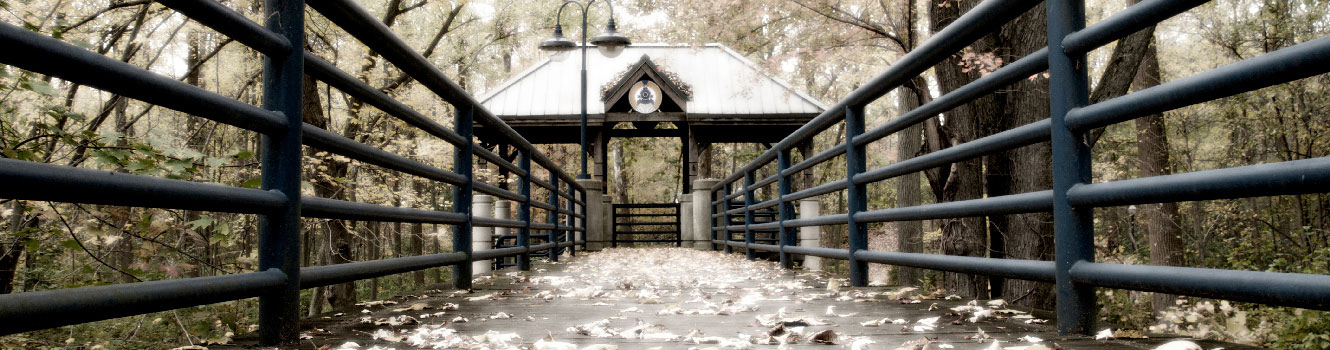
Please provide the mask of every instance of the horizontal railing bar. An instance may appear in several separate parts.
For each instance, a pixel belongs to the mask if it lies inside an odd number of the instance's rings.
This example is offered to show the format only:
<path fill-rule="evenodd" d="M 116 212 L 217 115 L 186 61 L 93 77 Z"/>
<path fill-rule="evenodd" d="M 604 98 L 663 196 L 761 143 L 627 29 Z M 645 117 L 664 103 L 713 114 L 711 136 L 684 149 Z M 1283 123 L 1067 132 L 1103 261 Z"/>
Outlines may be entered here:
<path fill-rule="evenodd" d="M 557 212 L 557 213 L 565 215 L 577 215 L 576 213 L 570 210 L 569 210 L 565 207 L 561 207 Z"/>
<path fill-rule="evenodd" d="M 514 247 L 501 248 L 472 252 L 472 259 L 473 261 L 494 259 L 519 255 L 528 251 L 527 247 L 518 246 Z"/>
<path fill-rule="evenodd" d="M 559 191 L 552 183 L 534 178 L 532 178 L 531 183 L 541 188 L 552 191 Z"/>
<path fill-rule="evenodd" d="M 847 107 L 866 105 L 944 60 L 980 38 L 993 32 L 1009 21 L 1019 16 L 1041 2 L 1033 0 L 990 0 L 981 2 L 914 50 L 908 53 L 885 71 L 857 89 L 831 107 L 796 130 L 751 162 L 713 186 L 713 190 L 723 189 L 723 184 L 735 181 L 747 172 L 756 170 L 758 164 L 765 164 L 775 159 L 777 152 L 789 149 L 839 121 Z"/>
<path fill-rule="evenodd" d="M 531 223 L 530 227 L 535 230 L 553 230 L 557 228 L 558 227 L 554 224 L 544 223 Z"/>
<path fill-rule="evenodd" d="M 1067 196 L 1072 205 L 1101 207 L 1121 205 L 1239 198 L 1248 197 L 1324 193 L 1330 186 L 1330 157 L 1317 158 L 1159 176 L 1090 184 L 1076 184 L 1068 191 Z"/>
<path fill-rule="evenodd" d="M 533 208 L 537 208 L 545 210 L 555 210 L 556 208 L 557 207 L 553 205 L 546 202 L 540 201 L 533 201 L 530 203 Z"/>
<path fill-rule="evenodd" d="M 271 57 L 284 57 L 291 53 L 291 45 L 286 38 L 271 31 L 216 1 L 178 0 L 157 0 L 157 2 L 180 13 L 201 24 L 238 41 Z"/>
<path fill-rule="evenodd" d="M 662 222 L 617 222 L 613 225 L 626 226 L 649 226 L 668 225 L 672 226 L 680 224 L 674 221 L 664 221 Z"/>
<path fill-rule="evenodd" d="M 473 226 L 480 227 L 495 227 L 518 228 L 522 228 L 526 227 L 526 223 L 518 220 L 503 219 L 488 217 L 472 216 Z"/>
<path fill-rule="evenodd" d="M 859 250 L 854 253 L 855 258 L 869 262 L 901 266 L 905 266 L 961 273 L 1014 278 L 1025 280 L 1045 282 L 1055 282 L 1055 267 L 1053 262 L 1045 261 L 1014 259 L 1004 259 L 964 256 L 951 256 L 947 255 Z"/>
<path fill-rule="evenodd" d="M 467 178 L 457 174 L 374 147 L 353 140 L 309 124 L 304 124 L 302 131 L 304 144 L 323 150 L 348 157 L 362 162 L 375 165 L 413 175 L 454 185 L 461 184 L 467 182 Z"/>
<path fill-rule="evenodd" d="M 1043 48 L 957 89 L 952 91 L 883 124 L 853 139 L 856 145 L 865 145 L 924 121 L 939 114 L 946 112 L 993 92 L 1046 70 L 1048 66 L 1048 55 L 1047 48 Z M 835 147 L 843 149 L 839 153 L 844 152 L 842 144 Z"/>
<path fill-rule="evenodd" d="M 777 182 L 779 174 L 774 174 L 754 182 L 751 188 L 755 190 Z"/>
<path fill-rule="evenodd" d="M 843 154 L 846 152 L 843 142 L 816 154 L 790 166 L 781 173 L 786 176 L 791 176 L 799 172 L 815 166 L 821 163 L 834 158 Z"/>
<path fill-rule="evenodd" d="M 840 249 L 817 247 L 789 246 L 784 246 L 784 253 L 808 255 L 843 260 L 848 260 L 850 256 L 848 249 Z"/>
<path fill-rule="evenodd" d="M 778 220 L 777 222 L 773 222 L 759 223 L 748 225 L 748 229 L 753 230 L 766 230 L 779 229 L 781 224 Z"/>
<path fill-rule="evenodd" d="M 306 196 L 301 199 L 301 213 L 302 217 L 367 221 L 415 223 L 450 224 L 464 223 L 467 216 L 459 213 L 420 209 L 395 207 L 317 197 Z"/>
<path fill-rule="evenodd" d="M 811 218 L 802 218 L 785 221 L 785 226 L 789 227 L 824 226 L 829 225 L 840 225 L 848 223 L 848 214 L 844 213 L 819 216 Z"/>
<path fill-rule="evenodd" d="M 731 200 L 740 197 L 744 195 L 744 191 L 737 191 L 737 192 L 730 194 L 727 195 L 722 198 L 725 200 Z"/>
<path fill-rule="evenodd" d="M 780 252 L 780 245 L 766 244 L 750 243 L 746 248 L 758 251 L 776 252 Z"/>
<path fill-rule="evenodd" d="M 445 253 L 385 259 L 301 268 L 300 279 L 300 287 L 304 289 L 324 286 L 389 275 L 451 265 L 468 262 L 466 253 L 452 252 Z"/>
<path fill-rule="evenodd" d="M 845 190 L 848 182 L 844 179 L 840 179 L 831 182 L 791 193 L 785 196 L 781 196 L 780 199 L 785 202 L 792 202 L 821 195 L 827 194 L 843 190 Z"/>
<path fill-rule="evenodd" d="M 780 201 L 779 199 L 770 199 L 772 200 L 767 200 L 756 203 L 749 207 L 750 209 L 755 211 L 763 209 L 777 206 Z"/>
<path fill-rule="evenodd" d="M 1203 297 L 1322 310 L 1330 310 L 1330 275 L 1252 271 L 1164 266 L 1112 264 L 1081 261 L 1074 264 L 1070 270 L 1070 279 L 1076 282 L 1106 287 Z"/>
<path fill-rule="evenodd" d="M 560 248 L 564 248 L 576 245 L 581 243 L 579 243 L 570 241 L 567 241 L 563 242 L 558 242 L 558 247 Z"/>
<path fill-rule="evenodd" d="M 618 231 L 613 234 L 620 235 L 645 234 L 669 234 L 680 233 L 676 230 L 644 230 L 640 231 Z"/>
<path fill-rule="evenodd" d="M 535 252 L 547 250 L 555 248 L 558 246 L 558 242 L 550 242 L 531 246 L 531 252 Z"/>
<path fill-rule="evenodd" d="M 287 124 L 281 113 L 265 110 L 144 69 L 7 23 L 0 23 L 0 48 L 0 63 L 47 75 L 121 95 L 148 103 L 245 129 L 267 134 L 283 133 Z"/>
<path fill-rule="evenodd" d="M 288 203 L 286 196 L 279 192 L 219 185 L 71 167 L 42 163 L 0 158 L 0 184 L 0 198 L 143 207 L 257 214 L 269 213 L 284 208 Z"/>
<path fill-rule="evenodd" d="M 390 115 L 406 123 L 422 130 L 455 146 L 470 142 L 452 130 L 413 109 L 379 90 L 341 70 L 332 64 L 308 52 L 304 52 L 305 71 L 311 76 Z"/>
<path fill-rule="evenodd" d="M 518 166 L 494 153 L 482 147 L 473 147 L 474 154 L 487 161 L 518 177 L 523 177 L 528 176 L 528 172 L 524 171 Z"/>
<path fill-rule="evenodd" d="M 474 182 L 473 185 L 474 190 L 481 193 L 495 196 L 503 199 L 520 202 L 525 200 L 525 197 L 519 194 L 495 186 L 480 182 Z"/>
<path fill-rule="evenodd" d="M 671 239 L 653 240 L 628 240 L 620 239 L 616 242 L 623 243 L 672 243 L 680 241 L 678 240 Z"/>
<path fill-rule="evenodd" d="M 650 209 L 654 208 L 658 209 L 673 208 L 677 208 L 679 205 L 676 203 L 654 203 L 652 204 L 613 204 L 612 206 L 617 209 L 619 208 L 638 209 Z"/>
<path fill-rule="evenodd" d="M 907 207 L 875 210 L 857 213 L 854 218 L 856 222 L 867 223 L 938 219 L 994 215 L 1001 215 L 1052 211 L 1053 195 L 1051 190 L 975 199 L 931 204 Z"/>
<path fill-rule="evenodd" d="M 1330 71 L 1330 64 L 1325 64 L 1325 57 L 1330 57 L 1330 35 L 1302 43 L 1228 65 L 1091 105 L 1073 109 L 1066 115 L 1066 122 L 1073 131 L 1080 132 L 1170 110 L 1325 73 Z"/>
<path fill-rule="evenodd" d="M 725 244 L 732 247 L 744 248 L 745 247 L 747 243 L 743 241 L 726 241 Z"/>
<path fill-rule="evenodd" d="M 1148 27 L 1153 26 L 1169 18 L 1205 3 L 1210 0 L 1145 0 L 1116 13 L 1109 17 L 1099 21 L 1093 25 L 1067 35 L 1062 41 L 1064 49 L 1069 55 L 1085 53 Z"/>
<path fill-rule="evenodd" d="M 949 164 L 990 154 L 1026 146 L 1049 140 L 1051 129 L 1051 122 L 1048 118 L 1043 120 L 1011 129 L 923 155 L 871 170 L 855 176 L 854 180 L 856 184 L 865 184 L 884 180 Z"/>
<path fill-rule="evenodd" d="M 307 3 L 309 6 L 375 52 L 393 64 L 399 69 L 442 98 L 455 106 L 464 107 L 470 106 L 474 109 L 475 119 L 496 132 L 520 150 L 531 152 L 533 161 L 537 164 L 548 169 L 558 169 L 557 164 L 541 153 L 527 140 L 500 119 L 486 109 L 469 94 L 448 78 L 430 61 L 397 36 L 380 20 L 352 0 L 324 0 Z M 561 180 L 571 184 L 579 190 L 585 190 L 573 177 L 561 171 L 555 171 Z"/>
<path fill-rule="evenodd" d="M 623 217 L 674 217 L 679 215 L 674 213 L 619 213 L 618 216 Z"/>
<path fill-rule="evenodd" d="M 556 230 L 561 231 L 574 231 L 578 228 L 573 226 L 568 226 L 561 225 L 557 226 Z"/>
<path fill-rule="evenodd" d="M 254 297 L 285 285 L 287 276 L 278 269 L 270 269 L 265 271 L 218 276 L 202 277 L 51 290 L 0 295 L 0 335 L 4 335 L 75 324 Z"/>

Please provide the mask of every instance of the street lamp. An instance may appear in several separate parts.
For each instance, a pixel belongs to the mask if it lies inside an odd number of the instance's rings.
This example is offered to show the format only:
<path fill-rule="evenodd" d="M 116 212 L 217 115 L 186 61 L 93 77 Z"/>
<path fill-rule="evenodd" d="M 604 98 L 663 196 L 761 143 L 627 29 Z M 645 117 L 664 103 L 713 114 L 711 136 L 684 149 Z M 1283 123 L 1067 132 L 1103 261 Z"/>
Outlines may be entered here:
<path fill-rule="evenodd" d="M 590 6 L 598 0 L 588 0 L 584 3 L 577 0 L 565 0 L 560 6 L 556 15 L 556 25 L 552 37 L 540 43 L 539 49 L 552 52 L 556 55 L 561 55 L 579 47 L 576 43 L 564 37 L 560 21 L 565 7 L 570 4 L 576 4 L 582 13 L 582 43 L 580 47 L 582 55 L 581 70 L 581 110 L 580 127 L 581 165 L 580 172 L 577 176 L 578 179 L 590 179 L 587 170 L 587 145 L 588 141 L 587 124 L 587 73 L 586 69 L 587 15 Z M 610 18 L 605 32 L 593 38 L 590 42 L 598 47 L 602 54 L 610 57 L 614 57 L 621 53 L 624 47 L 632 44 L 628 38 L 617 33 L 612 6 L 607 0 L 603 0 L 610 10 Z"/>

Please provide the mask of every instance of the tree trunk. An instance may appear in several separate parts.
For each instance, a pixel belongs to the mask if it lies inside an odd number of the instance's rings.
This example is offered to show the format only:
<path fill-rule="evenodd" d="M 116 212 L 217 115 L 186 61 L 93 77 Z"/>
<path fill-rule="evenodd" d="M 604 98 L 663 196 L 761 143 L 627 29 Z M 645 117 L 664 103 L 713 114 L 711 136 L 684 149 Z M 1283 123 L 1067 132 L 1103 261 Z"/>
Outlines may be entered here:
<path fill-rule="evenodd" d="M 1145 224 L 1145 229 L 1150 248 L 1150 261 L 1152 265 L 1181 266 L 1185 263 L 1182 251 L 1181 227 L 1178 223 L 1178 205 L 1171 203 L 1140 205 L 1140 212 Z M 1166 128 L 1162 114 L 1152 114 L 1136 120 L 1138 157 L 1140 157 L 1140 177 L 1160 176 L 1172 174 Z M 1146 49 L 1133 84 L 1137 91 L 1159 85 L 1161 74 L 1155 44 L 1149 44 Z M 1161 293 L 1153 293 L 1153 308 L 1156 314 L 1172 306 L 1175 296 Z M 1154 41 L 1151 36 L 1150 42 Z"/>
<path fill-rule="evenodd" d="M 311 180 L 317 197 L 347 200 L 348 192 L 343 184 L 338 179 L 346 178 L 349 172 L 349 164 L 338 159 L 322 151 L 311 149 L 308 157 L 318 160 L 319 164 L 317 168 L 326 169 L 321 172 L 316 172 L 307 176 Z M 340 220 L 328 220 L 329 239 L 319 248 L 330 249 L 326 263 L 337 264 L 354 262 L 353 237 L 347 222 Z M 303 117 L 305 122 L 317 127 L 327 130 L 329 125 L 328 118 L 324 115 L 315 80 L 307 74 L 304 78 L 303 101 Z M 332 286 L 328 291 L 327 299 L 333 308 L 351 307 L 356 303 L 355 281 Z"/>
<path fill-rule="evenodd" d="M 35 220 L 26 220 L 24 201 L 14 200 L 11 205 L 8 226 L 10 232 L 4 241 L 0 241 L 0 294 L 12 293 L 14 280 L 16 277 L 18 264 L 26 249 L 26 242 L 27 235 L 26 231 L 29 227 L 28 223 L 35 223 Z"/>
<path fill-rule="evenodd" d="M 987 228 L 983 218 L 967 217 L 944 220 L 942 224 L 942 251 L 945 255 L 987 257 Z M 1000 109 L 997 99 L 990 95 L 954 109 L 946 115 L 946 122 L 955 145 L 982 137 L 982 127 L 986 118 L 993 118 L 992 112 Z M 943 188 L 941 202 L 947 202 L 980 198 L 983 194 L 982 159 L 973 159 L 953 163 L 952 174 Z M 959 55 L 953 55 L 933 68 L 943 93 L 950 92 L 980 77 L 977 70 L 963 71 Z M 988 277 L 947 272 L 943 277 L 943 287 L 950 293 L 955 293 L 967 298 L 989 298 Z M 939 32 L 966 11 L 978 4 L 979 0 L 961 0 L 957 2 L 946 0 L 932 0 L 929 5 L 933 33 Z M 970 50 L 981 53 L 994 51 L 997 37 L 990 35 L 980 39 L 970 46 Z"/>
<path fill-rule="evenodd" d="M 989 156 L 989 197 L 1040 191 L 1052 188 L 1051 149 L 1049 143 L 1045 142 Z M 1053 226 L 1050 212 L 990 217 L 993 257 L 1034 260 L 1053 260 Z M 1033 123 L 1045 118 L 1049 110 L 1047 95 L 1049 88 L 1048 80 L 1039 77 L 1033 80 L 1021 80 L 1000 93 L 1005 102 L 999 123 L 990 124 L 994 132 Z M 1047 42 L 1045 9 L 1041 3 L 1004 27 L 1000 34 L 1003 42 L 1001 57 L 1010 62 L 1043 48 Z M 1022 305 L 1044 309 L 1053 309 L 1055 300 L 1050 284 L 1013 279 L 994 284 L 994 293 Z"/>
<path fill-rule="evenodd" d="M 893 222 L 898 236 L 896 251 L 910 253 L 923 253 L 922 221 L 910 220 Z M 901 176 L 896 181 L 896 207 L 901 208 L 921 205 L 921 175 L 917 172 Z M 921 154 L 923 143 L 923 131 L 924 125 L 920 123 L 907 128 L 898 134 L 897 161 L 905 161 Z M 901 115 L 922 105 L 921 94 L 913 89 L 927 89 L 927 83 L 923 77 L 917 77 L 904 89 L 899 89 L 897 95 Z M 922 284 L 923 271 L 917 268 L 907 267 L 896 267 L 895 283 L 899 285 L 917 286 Z"/>
<path fill-rule="evenodd" d="M 413 256 L 420 256 L 424 254 L 424 224 L 411 224 L 412 231 L 410 236 L 411 252 Z M 425 272 L 422 270 L 417 270 L 412 273 L 413 281 L 417 287 L 421 287 L 425 286 Z M 423 193 L 424 187 L 422 181 L 412 181 L 412 191 L 415 193 Z"/>

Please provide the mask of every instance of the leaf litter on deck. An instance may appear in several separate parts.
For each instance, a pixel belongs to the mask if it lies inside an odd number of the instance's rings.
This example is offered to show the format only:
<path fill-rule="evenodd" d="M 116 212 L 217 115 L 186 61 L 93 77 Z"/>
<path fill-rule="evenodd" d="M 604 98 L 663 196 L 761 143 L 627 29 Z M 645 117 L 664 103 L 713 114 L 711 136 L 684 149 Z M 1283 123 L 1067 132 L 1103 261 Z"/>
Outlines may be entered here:
<path fill-rule="evenodd" d="M 930 333 L 944 327 L 978 325 L 991 318 L 1038 323 L 1044 322 L 1023 311 L 1010 309 L 1004 300 L 976 301 L 947 309 L 934 304 L 927 308 L 937 316 L 910 319 L 892 316 L 864 321 L 854 312 L 843 313 L 838 310 L 864 310 L 854 303 L 885 302 L 916 304 L 926 300 L 959 299 L 938 291 L 929 293 L 912 287 L 873 291 L 846 286 L 845 281 L 807 272 L 795 275 L 768 261 L 748 261 L 741 256 L 679 248 L 611 249 L 579 256 L 555 275 L 531 275 L 519 272 L 477 277 L 475 283 L 502 281 L 527 284 L 523 290 L 462 296 L 466 291 L 452 292 L 453 297 L 463 296 L 463 303 L 439 305 L 415 302 L 403 306 L 391 301 L 375 301 L 358 304 L 368 309 L 375 308 L 413 314 L 379 318 L 362 317 L 361 322 L 387 327 L 367 333 L 374 341 L 390 343 L 365 347 L 351 341 L 334 349 L 542 349 L 601 350 L 618 349 L 618 344 L 591 344 L 579 347 L 573 341 L 586 343 L 588 337 L 612 343 L 619 339 L 635 340 L 635 344 L 659 344 L 658 348 L 703 349 L 748 349 L 760 346 L 783 348 L 794 344 L 856 349 L 951 349 L 957 344 L 970 348 L 1017 350 L 1051 349 L 1060 347 L 1032 335 L 1001 340 L 977 327 L 967 328 L 965 337 L 947 342 Z M 467 311 L 467 303 L 486 303 L 490 306 L 521 302 L 555 302 L 562 301 L 588 301 L 587 311 L 602 313 L 604 317 L 591 323 L 545 318 L 540 323 L 549 327 L 544 334 L 523 338 L 516 330 L 490 329 L 479 335 L 466 335 L 451 326 L 469 321 L 458 313 Z M 732 316 L 748 318 L 750 333 L 689 328 L 670 329 L 651 318 L 667 318 L 681 315 Z M 865 334 L 871 329 L 889 326 L 900 327 L 900 332 L 920 336 L 910 341 L 890 341 Z M 535 322 L 536 318 L 513 311 L 492 312 L 475 316 L 483 321 L 513 319 Z M 801 306 L 817 300 L 840 303 L 828 307 L 820 315 Z M 779 302 L 777 310 L 762 310 L 762 302 Z"/>

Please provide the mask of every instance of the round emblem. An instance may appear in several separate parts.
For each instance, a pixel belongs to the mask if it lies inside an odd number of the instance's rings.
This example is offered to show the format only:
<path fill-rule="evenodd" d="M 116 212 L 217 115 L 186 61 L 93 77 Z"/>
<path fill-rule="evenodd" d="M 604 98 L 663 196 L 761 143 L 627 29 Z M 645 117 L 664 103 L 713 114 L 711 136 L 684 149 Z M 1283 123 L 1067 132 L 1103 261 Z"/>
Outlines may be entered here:
<path fill-rule="evenodd" d="M 645 114 L 652 113 L 658 110 L 662 99 L 660 87 L 652 81 L 648 80 L 641 80 L 634 84 L 629 91 L 629 98 L 630 104 L 634 111 Z"/>

